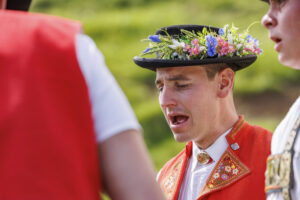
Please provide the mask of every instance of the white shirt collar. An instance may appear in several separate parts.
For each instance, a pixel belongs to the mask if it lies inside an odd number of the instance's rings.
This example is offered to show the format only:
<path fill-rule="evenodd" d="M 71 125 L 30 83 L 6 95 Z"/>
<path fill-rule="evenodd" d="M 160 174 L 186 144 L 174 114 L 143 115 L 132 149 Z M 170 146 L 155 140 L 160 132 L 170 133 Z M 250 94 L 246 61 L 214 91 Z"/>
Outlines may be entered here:
<path fill-rule="evenodd" d="M 226 135 L 230 132 L 232 128 L 231 128 L 228 130 L 220 136 L 219 136 L 215 142 L 206 149 L 203 150 L 199 149 L 199 148 L 193 140 L 192 157 L 192 172 L 198 166 L 196 165 L 200 165 L 197 160 L 197 154 L 204 151 L 209 154 L 209 155 L 213 160 L 212 164 L 213 163 L 217 162 L 221 157 L 227 148 L 228 147 L 228 143 L 226 139 Z"/>

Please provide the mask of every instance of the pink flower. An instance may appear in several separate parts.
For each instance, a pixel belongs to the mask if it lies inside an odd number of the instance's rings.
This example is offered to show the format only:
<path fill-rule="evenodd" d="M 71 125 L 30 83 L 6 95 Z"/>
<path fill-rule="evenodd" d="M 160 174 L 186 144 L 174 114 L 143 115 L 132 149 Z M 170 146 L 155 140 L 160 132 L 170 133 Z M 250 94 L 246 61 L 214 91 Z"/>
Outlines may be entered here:
<path fill-rule="evenodd" d="M 228 48 L 229 53 L 232 55 L 235 51 L 235 50 L 234 46 L 230 45 Z"/>
<path fill-rule="evenodd" d="M 195 45 L 193 46 L 199 45 L 199 41 L 196 37 L 191 43 L 193 45 Z"/>
<path fill-rule="evenodd" d="M 192 54 L 196 56 L 199 55 L 200 52 L 199 47 L 197 44 L 193 49 L 192 47 Z"/>
<path fill-rule="evenodd" d="M 218 45 L 219 46 L 223 46 L 224 42 L 225 42 L 223 38 L 219 37 L 217 37 Z"/>
<path fill-rule="evenodd" d="M 191 45 L 185 44 L 184 51 L 189 51 L 191 47 L 189 46 Z"/>

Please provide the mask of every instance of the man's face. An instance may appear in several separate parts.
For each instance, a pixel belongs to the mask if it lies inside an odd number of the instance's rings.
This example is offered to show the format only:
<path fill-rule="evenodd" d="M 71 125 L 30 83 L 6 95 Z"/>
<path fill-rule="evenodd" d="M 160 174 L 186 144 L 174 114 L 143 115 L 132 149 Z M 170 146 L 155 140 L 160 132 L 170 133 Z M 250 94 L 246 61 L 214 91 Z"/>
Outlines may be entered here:
<path fill-rule="evenodd" d="M 280 62 L 285 65 L 295 68 L 300 69 L 300 42 L 299 38 L 300 34 L 300 0 L 270 0 L 270 8 L 268 12 L 262 19 L 262 23 L 269 31 L 269 37 L 276 43 L 274 49 L 279 53 L 278 57 Z"/>
<path fill-rule="evenodd" d="M 191 67 L 181 67 L 161 68 L 157 69 L 156 84 L 159 91 L 159 103 L 167 121 L 173 133 L 175 140 L 179 142 L 187 142 L 192 140 L 196 142 L 204 141 L 209 136 L 209 132 L 214 125 L 214 120 L 216 115 L 217 93 L 218 84 L 217 83 L 216 78 L 209 80 L 206 74 L 204 67 L 193 66 Z"/>

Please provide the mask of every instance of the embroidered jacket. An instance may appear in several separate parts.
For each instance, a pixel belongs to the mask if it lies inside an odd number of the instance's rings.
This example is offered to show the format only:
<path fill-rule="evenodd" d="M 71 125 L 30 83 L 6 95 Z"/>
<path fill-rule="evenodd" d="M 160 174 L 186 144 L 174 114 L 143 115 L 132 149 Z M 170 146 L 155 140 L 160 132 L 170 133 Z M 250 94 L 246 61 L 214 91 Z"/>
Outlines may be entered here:
<path fill-rule="evenodd" d="M 0 108 L 0 200 L 69 200 L 98 200 L 100 188 L 99 166 L 90 101 L 87 86 L 77 61 L 75 43 L 75 37 L 81 27 L 80 23 L 44 15 L 13 11 L 0 11 L 0 89 L 1 93 Z"/>
<path fill-rule="evenodd" d="M 228 147 L 225 151 L 207 179 L 205 184 L 196 200 L 265 200 L 264 185 L 264 174 L 266 167 L 266 159 L 270 152 L 271 133 L 268 131 L 258 126 L 253 126 L 249 124 L 240 117 L 239 121 L 234 126 L 231 131 L 226 137 L 228 143 Z M 184 150 L 165 164 L 162 169 L 158 180 L 160 185 L 168 200 L 176 200 L 179 194 L 185 171 L 187 166 L 187 162 L 192 153 L 192 142 L 189 142 Z M 238 144 L 239 148 L 235 148 Z"/>

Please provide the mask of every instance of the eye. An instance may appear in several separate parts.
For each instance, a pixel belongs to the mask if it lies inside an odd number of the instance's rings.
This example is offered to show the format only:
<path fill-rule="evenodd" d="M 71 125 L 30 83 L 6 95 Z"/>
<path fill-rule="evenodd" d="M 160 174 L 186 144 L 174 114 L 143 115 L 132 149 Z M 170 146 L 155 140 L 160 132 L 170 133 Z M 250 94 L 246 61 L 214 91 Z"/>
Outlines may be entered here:
<path fill-rule="evenodd" d="M 158 85 L 156 86 L 158 91 L 158 92 L 162 92 L 163 90 L 163 85 Z"/>
<path fill-rule="evenodd" d="M 180 89 L 184 89 L 188 87 L 190 85 L 188 84 L 183 84 L 175 83 L 176 88 Z"/>
<path fill-rule="evenodd" d="M 287 1 L 288 0 L 270 0 L 270 3 L 275 4 L 281 5 Z"/>

